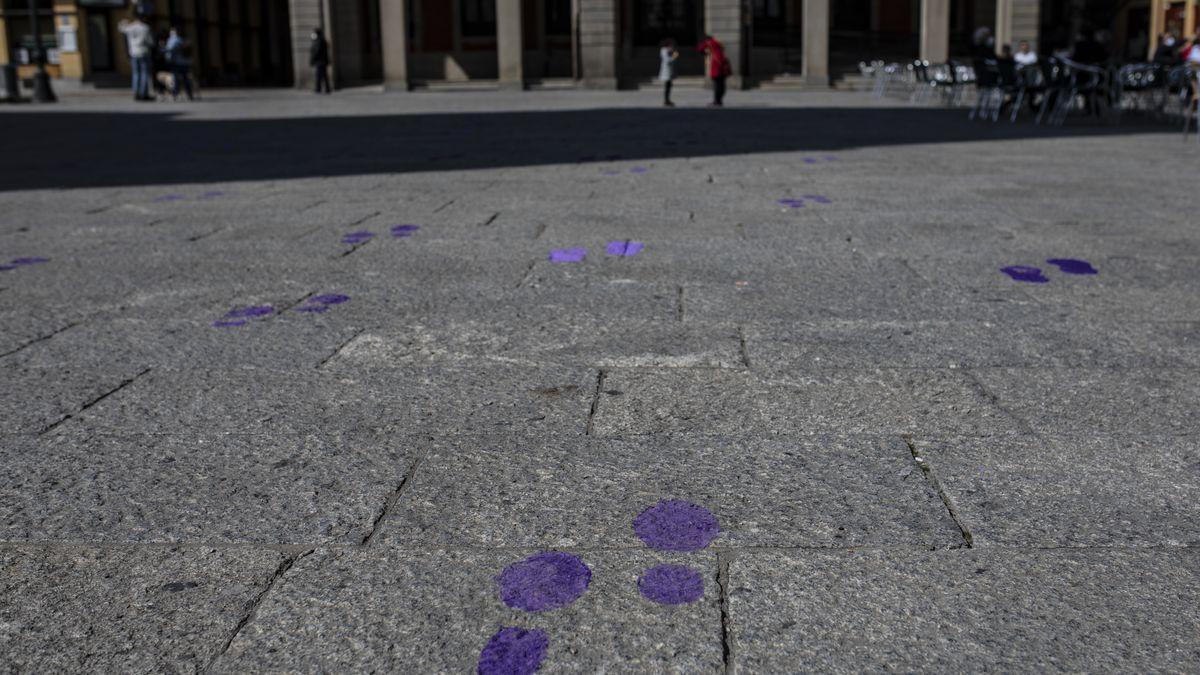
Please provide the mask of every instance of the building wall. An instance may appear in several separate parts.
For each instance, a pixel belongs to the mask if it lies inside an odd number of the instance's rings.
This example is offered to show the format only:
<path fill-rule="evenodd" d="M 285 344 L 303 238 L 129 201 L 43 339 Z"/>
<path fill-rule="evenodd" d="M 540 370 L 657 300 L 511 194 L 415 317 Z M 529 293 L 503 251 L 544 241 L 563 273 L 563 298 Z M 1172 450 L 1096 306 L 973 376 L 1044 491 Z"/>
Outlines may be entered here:
<path fill-rule="evenodd" d="M 293 85 L 298 88 L 312 88 L 314 84 L 314 73 L 309 64 L 309 57 L 311 41 L 310 36 L 313 28 L 326 25 L 323 14 L 325 4 L 320 0 L 288 0 L 289 10 L 289 21 L 291 28 L 291 46 L 293 69 Z M 326 36 L 332 40 L 333 36 Z"/>

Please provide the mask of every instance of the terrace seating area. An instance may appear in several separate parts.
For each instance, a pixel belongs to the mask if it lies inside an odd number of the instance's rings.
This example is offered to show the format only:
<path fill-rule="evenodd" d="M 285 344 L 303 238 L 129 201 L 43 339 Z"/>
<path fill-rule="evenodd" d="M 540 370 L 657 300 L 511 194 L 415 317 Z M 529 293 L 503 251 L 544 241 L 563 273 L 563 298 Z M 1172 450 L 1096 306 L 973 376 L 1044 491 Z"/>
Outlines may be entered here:
<path fill-rule="evenodd" d="M 909 62 L 865 61 L 859 64 L 859 72 L 872 80 L 870 96 L 906 100 L 915 105 L 936 105 L 966 109 L 969 119 L 998 123 L 1003 117 L 1009 124 L 1024 120 L 1040 125 L 1062 126 L 1074 118 L 1089 118 L 1119 125 L 1128 116 L 1181 125 L 1185 136 L 1194 128 L 1200 143 L 1196 105 L 1197 71 L 1185 65 L 1167 67 L 1152 63 L 1133 63 L 1103 67 L 1080 63 L 1061 57 L 1043 57 L 1034 65 L 1021 67 L 1009 59 L 976 59 L 970 62 L 953 61 L 937 64 L 919 60 Z"/>

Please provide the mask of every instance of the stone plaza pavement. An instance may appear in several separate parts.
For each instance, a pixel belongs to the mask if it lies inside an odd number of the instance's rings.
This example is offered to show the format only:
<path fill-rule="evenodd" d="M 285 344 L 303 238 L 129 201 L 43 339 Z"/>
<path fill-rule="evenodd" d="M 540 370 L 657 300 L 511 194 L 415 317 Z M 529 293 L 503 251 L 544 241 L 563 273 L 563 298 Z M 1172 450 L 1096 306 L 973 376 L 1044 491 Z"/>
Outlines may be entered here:
<path fill-rule="evenodd" d="M 1200 243 L 1195 209 L 1200 150 L 1168 128 L 1131 120 L 1118 127 L 1074 121 L 1063 129 L 969 123 L 965 114 L 847 93 L 733 92 L 728 110 L 704 109 L 704 91 L 681 91 L 677 110 L 657 108 L 657 92 L 379 93 L 213 92 L 197 104 L 141 104 L 103 95 L 0 111 L 0 648 L 0 671 L 341 671 L 464 672 L 541 664 L 541 672 L 1064 671 L 1200 671 Z"/>

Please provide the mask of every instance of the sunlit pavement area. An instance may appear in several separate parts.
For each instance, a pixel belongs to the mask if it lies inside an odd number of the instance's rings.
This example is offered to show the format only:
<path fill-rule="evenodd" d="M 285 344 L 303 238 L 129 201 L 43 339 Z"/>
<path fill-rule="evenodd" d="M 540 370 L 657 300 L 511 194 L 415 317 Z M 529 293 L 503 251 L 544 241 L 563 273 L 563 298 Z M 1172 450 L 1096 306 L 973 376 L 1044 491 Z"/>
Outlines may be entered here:
<path fill-rule="evenodd" d="M 464 92 L 314 96 L 297 91 L 212 92 L 195 104 L 145 104 L 102 95 L 0 109 L 0 443 L 0 665 L 10 671 L 286 670 L 716 672 L 927 670 L 1194 671 L 1200 668 L 1200 265 L 1196 202 L 1200 150 L 1171 124 L 1070 122 L 1061 129 L 967 121 L 966 114 L 850 93 L 731 92 L 726 110 L 706 109 L 706 92 L 682 90 L 675 110 L 658 107 L 658 92 Z"/>

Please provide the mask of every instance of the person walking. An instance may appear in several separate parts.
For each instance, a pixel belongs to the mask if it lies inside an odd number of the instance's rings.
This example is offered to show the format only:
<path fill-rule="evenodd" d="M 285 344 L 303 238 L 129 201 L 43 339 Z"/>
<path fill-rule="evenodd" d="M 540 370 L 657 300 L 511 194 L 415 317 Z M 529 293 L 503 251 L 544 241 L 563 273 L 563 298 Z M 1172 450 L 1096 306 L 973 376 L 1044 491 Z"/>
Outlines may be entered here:
<path fill-rule="evenodd" d="M 190 75 L 191 65 L 191 60 L 187 53 L 189 45 L 182 35 L 178 27 L 172 27 L 167 40 L 165 50 L 167 64 L 172 75 L 172 97 L 177 100 L 182 86 L 189 101 L 194 100 L 193 88 Z"/>
<path fill-rule="evenodd" d="M 660 46 L 660 67 L 659 78 L 664 84 L 664 106 L 669 107 L 673 107 L 674 105 L 671 99 L 671 95 L 675 73 L 675 63 L 679 56 L 674 40 L 670 38 L 663 40 Z"/>
<path fill-rule="evenodd" d="M 324 37 L 322 29 L 318 27 L 314 29 L 311 36 L 310 57 L 310 65 L 314 68 L 315 80 L 315 92 L 319 94 L 323 93 L 330 94 L 331 90 L 328 71 L 329 62 L 328 43 Z"/>
<path fill-rule="evenodd" d="M 131 65 L 132 87 L 135 100 L 141 101 L 153 100 L 149 94 L 152 60 L 153 38 L 151 28 L 136 13 L 132 20 L 123 19 L 118 24 L 118 29 L 125 35 Z"/>
<path fill-rule="evenodd" d="M 724 47 L 719 41 L 710 35 L 706 35 L 702 42 L 697 47 L 697 51 L 707 54 L 708 62 L 708 74 L 713 84 L 714 99 L 711 106 L 722 107 L 726 89 L 727 78 L 732 74 L 731 64 L 725 54 Z"/>

